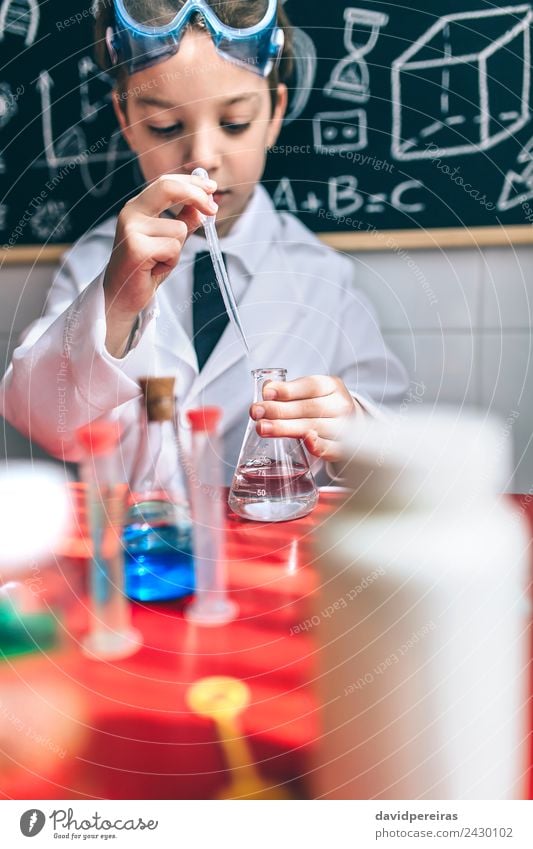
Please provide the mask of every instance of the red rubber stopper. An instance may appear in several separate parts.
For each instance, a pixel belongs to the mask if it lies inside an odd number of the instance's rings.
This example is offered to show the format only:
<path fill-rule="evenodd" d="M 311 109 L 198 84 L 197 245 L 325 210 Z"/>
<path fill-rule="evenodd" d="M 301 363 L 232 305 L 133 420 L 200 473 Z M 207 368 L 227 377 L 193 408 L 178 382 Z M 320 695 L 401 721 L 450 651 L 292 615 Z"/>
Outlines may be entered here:
<path fill-rule="evenodd" d="M 78 443 L 83 449 L 85 453 L 94 456 L 99 456 L 111 453 L 114 448 L 117 444 L 120 438 L 121 430 L 118 422 L 94 421 L 77 429 L 76 434 L 76 438 Z"/>
<path fill-rule="evenodd" d="M 222 416 L 222 408 L 214 406 L 212 407 L 205 407 L 187 411 L 187 417 L 193 431 L 208 432 L 212 432 L 216 430 Z"/>

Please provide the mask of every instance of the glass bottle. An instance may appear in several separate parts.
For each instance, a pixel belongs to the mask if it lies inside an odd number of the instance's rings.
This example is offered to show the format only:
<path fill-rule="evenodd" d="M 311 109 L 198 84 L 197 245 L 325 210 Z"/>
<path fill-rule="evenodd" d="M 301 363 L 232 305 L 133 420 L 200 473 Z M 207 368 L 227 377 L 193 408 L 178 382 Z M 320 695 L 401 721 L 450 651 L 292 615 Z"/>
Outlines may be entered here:
<path fill-rule="evenodd" d="M 138 457 L 130 483 L 130 498 L 124 533 L 124 541 L 126 556 L 126 593 L 130 598 L 142 601 L 161 601 L 181 598 L 194 591 L 194 568 L 192 550 L 192 524 L 179 457 L 178 443 L 174 419 L 174 377 L 152 377 L 140 380 L 143 396 L 143 410 L 141 418 L 141 434 Z"/>
<path fill-rule="evenodd" d="M 316 681 L 322 733 L 313 752 L 311 797 L 323 799 L 515 799 L 525 797 L 524 766 L 527 758 L 530 647 L 528 597 L 531 533 L 519 508 L 501 495 L 512 476 L 512 446 L 501 438 L 503 423 L 472 411 L 407 405 L 385 420 L 357 416 L 344 436 L 346 484 L 353 492 L 322 521 L 315 538 L 318 581 L 311 608 L 313 614 L 343 605 L 333 616 L 321 617 Z"/>
<path fill-rule="evenodd" d="M 229 506 L 238 516 L 255 521 L 274 522 L 290 520 L 302 517 L 310 513 L 317 503 L 318 494 L 303 445 L 299 439 L 284 437 L 262 437 L 257 434 L 256 422 L 249 420 L 229 494 Z M 287 370 L 280 368 L 266 368 L 251 371 L 255 382 L 254 393 L 254 403 L 262 402 L 263 385 L 269 381 L 286 381 Z"/>

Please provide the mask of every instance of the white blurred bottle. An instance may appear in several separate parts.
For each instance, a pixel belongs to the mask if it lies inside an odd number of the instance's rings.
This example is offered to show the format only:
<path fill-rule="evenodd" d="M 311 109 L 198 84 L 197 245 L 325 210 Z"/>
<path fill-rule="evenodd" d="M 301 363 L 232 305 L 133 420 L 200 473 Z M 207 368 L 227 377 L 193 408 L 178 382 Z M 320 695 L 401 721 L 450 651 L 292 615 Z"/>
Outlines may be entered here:
<path fill-rule="evenodd" d="M 527 772 L 528 624 L 529 533 L 523 516 L 507 497 L 502 497 L 512 469 L 510 440 L 500 424 L 457 411 L 431 412 L 413 410 L 392 416 L 390 423 L 369 420 L 352 423 L 347 441 L 347 479 L 354 492 L 342 510 L 322 526 L 318 540 L 320 588 L 314 613 L 320 621 L 314 632 L 320 645 L 319 696 L 322 706 L 323 732 L 313 775 L 315 797 L 365 799 L 513 799 L 526 797 Z"/>

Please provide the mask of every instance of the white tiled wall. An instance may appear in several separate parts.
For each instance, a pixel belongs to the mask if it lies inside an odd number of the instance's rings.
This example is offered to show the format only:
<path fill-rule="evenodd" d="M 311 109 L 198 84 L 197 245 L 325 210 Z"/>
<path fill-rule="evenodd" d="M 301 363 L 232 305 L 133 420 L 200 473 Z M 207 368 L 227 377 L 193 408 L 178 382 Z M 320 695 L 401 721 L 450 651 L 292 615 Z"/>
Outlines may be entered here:
<path fill-rule="evenodd" d="M 514 440 L 515 475 L 509 488 L 521 492 L 533 491 L 533 370 L 532 365 L 533 247 L 486 248 L 478 250 L 414 251 L 404 256 L 376 253 L 357 257 L 359 284 L 376 305 L 385 336 L 392 349 L 402 358 L 412 377 L 426 385 L 425 399 L 430 402 L 463 404 L 496 413 L 503 419 Z"/>
<path fill-rule="evenodd" d="M 453 404 L 459 402 L 472 406 L 476 405 L 479 395 L 479 358 L 477 354 L 478 340 L 472 332 L 465 333 L 450 331 L 400 333 L 393 331 L 385 331 L 384 335 L 390 347 L 401 359 L 413 380 L 424 385 L 423 395 L 425 402 L 430 403 L 437 401 Z"/>
<path fill-rule="evenodd" d="M 16 347 L 18 338 L 22 330 L 33 320 L 41 314 L 53 272 L 53 266 L 39 265 L 41 266 L 11 266 L 0 269 L 0 372 L 4 373 L 9 363 L 12 351 Z M 38 458 L 46 456 L 37 445 L 29 444 L 27 440 L 0 417 L 0 455 L 6 455 L 11 458 L 32 456 Z"/>
<path fill-rule="evenodd" d="M 403 359 L 412 379 L 425 385 L 424 398 L 426 403 L 455 403 L 493 411 L 510 420 L 515 447 L 515 478 L 509 489 L 524 492 L 533 491 L 533 370 L 530 366 L 532 358 L 533 246 L 471 250 L 421 251 L 366 253 L 354 257 L 359 285 L 368 295 L 376 307 L 384 334 L 390 346 Z M 18 266 L 0 270 L 0 366 L 3 372 L 19 331 L 41 312 L 52 272 L 51 266 L 26 267 Z M 2 428 L 2 447 L 12 456 L 26 455 L 30 449 L 26 442 L 9 428 Z"/>

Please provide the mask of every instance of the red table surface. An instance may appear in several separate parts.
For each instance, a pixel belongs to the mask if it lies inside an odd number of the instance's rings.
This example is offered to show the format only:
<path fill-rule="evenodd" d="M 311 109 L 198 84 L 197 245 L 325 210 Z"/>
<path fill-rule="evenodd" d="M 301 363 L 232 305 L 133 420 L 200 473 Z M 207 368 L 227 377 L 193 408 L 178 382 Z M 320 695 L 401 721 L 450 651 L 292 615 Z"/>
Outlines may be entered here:
<path fill-rule="evenodd" d="M 70 715 L 71 735 L 59 755 L 53 741 L 62 739 L 60 732 L 37 744 L 38 758 L 27 755 L 18 760 L 0 749 L 0 798 L 29 799 L 121 798 L 132 799 L 210 799 L 227 785 L 229 777 L 213 720 L 192 714 L 185 699 L 190 684 L 205 676 L 228 675 L 245 681 L 251 691 L 251 703 L 239 719 L 239 730 L 247 740 L 251 759 L 265 781 L 272 786 L 282 785 L 297 797 L 310 794 L 306 778 L 311 765 L 310 755 L 319 733 L 318 710 L 311 690 L 316 652 L 311 632 L 290 630 L 310 616 L 315 580 L 313 565 L 313 536 L 318 526 L 340 506 L 344 497 L 340 492 L 321 492 L 318 508 L 309 516 L 299 521 L 271 525 L 247 522 L 228 516 L 226 545 L 229 588 L 240 609 L 239 618 L 229 626 L 208 629 L 190 625 L 183 617 L 184 602 L 154 605 L 132 604 L 133 623 L 144 634 L 144 648 L 128 659 L 106 663 L 87 660 L 81 655 L 76 641 L 86 629 L 87 612 L 82 601 L 86 548 L 81 531 L 68 541 L 59 565 L 75 596 L 66 618 L 64 645 L 56 650 L 3 663 L 0 678 L 3 688 L 15 686 L 39 709 L 43 706 L 52 727 Z M 533 534 L 533 505 L 527 497 L 520 500 Z M 529 798 L 533 798 L 533 779 L 529 772 Z M 8 717 L 4 706 L 4 719 L 15 723 L 13 711 Z M 533 734 L 530 747 L 530 764 L 533 760 Z"/>

